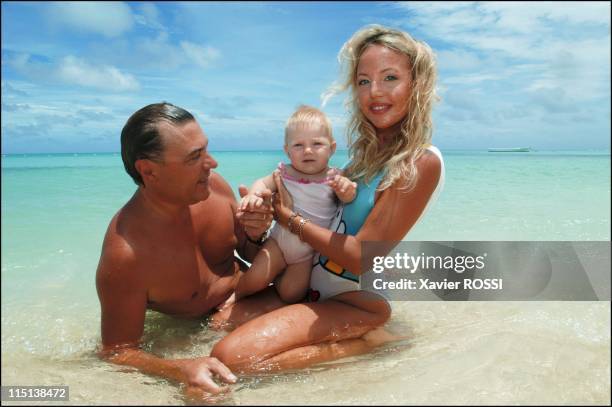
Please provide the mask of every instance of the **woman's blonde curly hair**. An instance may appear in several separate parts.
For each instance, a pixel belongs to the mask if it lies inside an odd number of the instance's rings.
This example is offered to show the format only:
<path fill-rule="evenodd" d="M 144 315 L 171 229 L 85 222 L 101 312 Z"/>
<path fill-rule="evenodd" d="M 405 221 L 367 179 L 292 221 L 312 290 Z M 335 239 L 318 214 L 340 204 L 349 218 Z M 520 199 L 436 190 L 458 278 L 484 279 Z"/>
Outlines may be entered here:
<path fill-rule="evenodd" d="M 377 25 L 369 25 L 356 32 L 343 46 L 338 55 L 338 59 L 343 71 L 344 81 L 333 85 L 323 95 L 323 105 L 335 94 L 352 89 L 345 103 L 351 117 L 347 129 L 348 144 L 351 161 L 345 172 L 350 179 L 362 179 L 368 184 L 380 170 L 387 171 L 377 190 L 384 190 L 392 185 L 399 179 L 404 179 L 403 188 L 412 189 L 416 183 L 417 173 L 415 163 L 431 140 L 432 132 L 432 124 L 431 115 L 433 103 L 439 99 L 435 92 L 436 72 L 435 55 L 426 43 L 415 40 L 408 34 L 402 31 Z M 359 60 L 365 49 L 373 44 L 378 44 L 408 56 L 410 60 L 412 83 L 412 92 L 408 102 L 408 114 L 402 122 L 401 131 L 392 143 L 383 146 L 377 138 L 375 128 L 362 113 L 359 107 L 356 88 L 357 84 L 357 69 Z"/>

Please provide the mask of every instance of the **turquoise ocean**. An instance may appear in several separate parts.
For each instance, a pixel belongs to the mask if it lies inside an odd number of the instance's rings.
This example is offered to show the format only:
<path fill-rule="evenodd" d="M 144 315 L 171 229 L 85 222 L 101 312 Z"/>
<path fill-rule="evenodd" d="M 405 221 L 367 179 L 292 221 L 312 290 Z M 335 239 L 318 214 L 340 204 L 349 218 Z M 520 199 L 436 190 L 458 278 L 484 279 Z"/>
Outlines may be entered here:
<path fill-rule="evenodd" d="M 95 273 L 105 230 L 112 216 L 130 197 L 137 187 L 124 171 L 119 153 L 2 155 L 1 162 L 2 188 L 1 203 L 2 385 L 70 385 L 70 400 L 75 403 L 184 404 L 176 385 L 100 362 L 94 354 L 100 340 L 99 307 L 95 286 Z M 414 338 L 409 345 L 323 368 L 264 378 L 244 378 L 223 404 L 275 404 L 330 403 L 400 404 L 421 403 L 596 403 L 610 400 L 610 302 L 576 303 L 552 302 L 528 303 L 403 303 L 395 311 L 390 327 L 407 332 Z M 609 151 L 534 151 L 526 153 L 491 153 L 484 151 L 443 151 L 447 180 L 437 202 L 407 236 L 406 240 L 610 241 L 611 158 Z M 147 316 L 144 342 L 148 349 L 167 358 L 205 355 L 221 334 L 208 331 L 203 322 L 179 321 L 151 312 Z M 212 152 L 220 165 L 216 170 L 229 182 L 237 195 L 238 184 L 250 185 L 255 179 L 270 173 L 285 156 L 281 151 L 246 152 Z M 346 151 L 338 151 L 331 163 L 341 167 L 348 159 Z M 379 379 L 382 392 L 367 385 Z"/>

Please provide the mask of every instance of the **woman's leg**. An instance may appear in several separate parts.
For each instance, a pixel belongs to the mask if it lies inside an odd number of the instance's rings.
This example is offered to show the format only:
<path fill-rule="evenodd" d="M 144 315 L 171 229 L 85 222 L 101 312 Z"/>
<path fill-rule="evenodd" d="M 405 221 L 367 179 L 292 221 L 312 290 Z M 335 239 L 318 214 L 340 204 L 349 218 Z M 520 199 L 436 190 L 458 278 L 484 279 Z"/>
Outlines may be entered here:
<path fill-rule="evenodd" d="M 211 353 L 233 370 L 245 372 L 279 370 L 300 368 L 317 363 L 366 352 L 372 347 L 370 342 L 363 338 L 364 334 L 384 324 L 390 316 L 390 306 L 381 296 L 365 291 L 353 291 L 340 294 L 320 303 L 293 304 L 277 309 L 246 322 L 216 344 Z"/>
<path fill-rule="evenodd" d="M 251 371 L 264 371 L 268 372 L 295 369 L 302 369 L 311 366 L 315 364 L 366 353 L 383 344 L 405 338 L 389 333 L 382 327 L 378 327 L 367 332 L 359 338 L 353 339 L 346 339 L 335 342 L 326 342 L 297 348 L 283 352 L 252 367 Z"/>

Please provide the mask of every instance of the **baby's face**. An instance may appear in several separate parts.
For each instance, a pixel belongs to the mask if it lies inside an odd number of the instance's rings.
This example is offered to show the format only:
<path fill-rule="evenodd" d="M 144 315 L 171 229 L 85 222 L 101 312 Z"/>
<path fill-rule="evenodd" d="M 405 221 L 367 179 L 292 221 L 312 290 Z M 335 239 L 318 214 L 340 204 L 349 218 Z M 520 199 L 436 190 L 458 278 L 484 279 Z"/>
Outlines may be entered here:
<path fill-rule="evenodd" d="M 336 144 L 326 134 L 325 130 L 318 126 L 295 129 L 289 133 L 285 147 L 285 151 L 289 158 L 294 169 L 305 174 L 314 175 L 326 170 L 331 156 L 335 152 Z"/>

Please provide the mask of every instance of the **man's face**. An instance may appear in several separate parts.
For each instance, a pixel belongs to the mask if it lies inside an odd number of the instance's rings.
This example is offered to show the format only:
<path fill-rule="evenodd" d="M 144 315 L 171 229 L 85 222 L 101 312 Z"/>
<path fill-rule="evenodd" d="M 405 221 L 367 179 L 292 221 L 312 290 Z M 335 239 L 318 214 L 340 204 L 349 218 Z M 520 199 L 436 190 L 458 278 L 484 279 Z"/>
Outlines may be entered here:
<path fill-rule="evenodd" d="M 208 141 L 204 133 L 196 121 L 191 121 L 178 126 L 163 121 L 159 126 L 159 130 L 162 137 L 162 144 L 164 149 L 161 163 L 156 163 L 158 178 L 156 184 L 159 188 L 159 193 L 167 199 L 174 202 L 178 201 L 190 205 L 208 198 L 210 194 L 209 179 L 212 169 L 217 167 L 217 163 L 207 151 Z"/>

